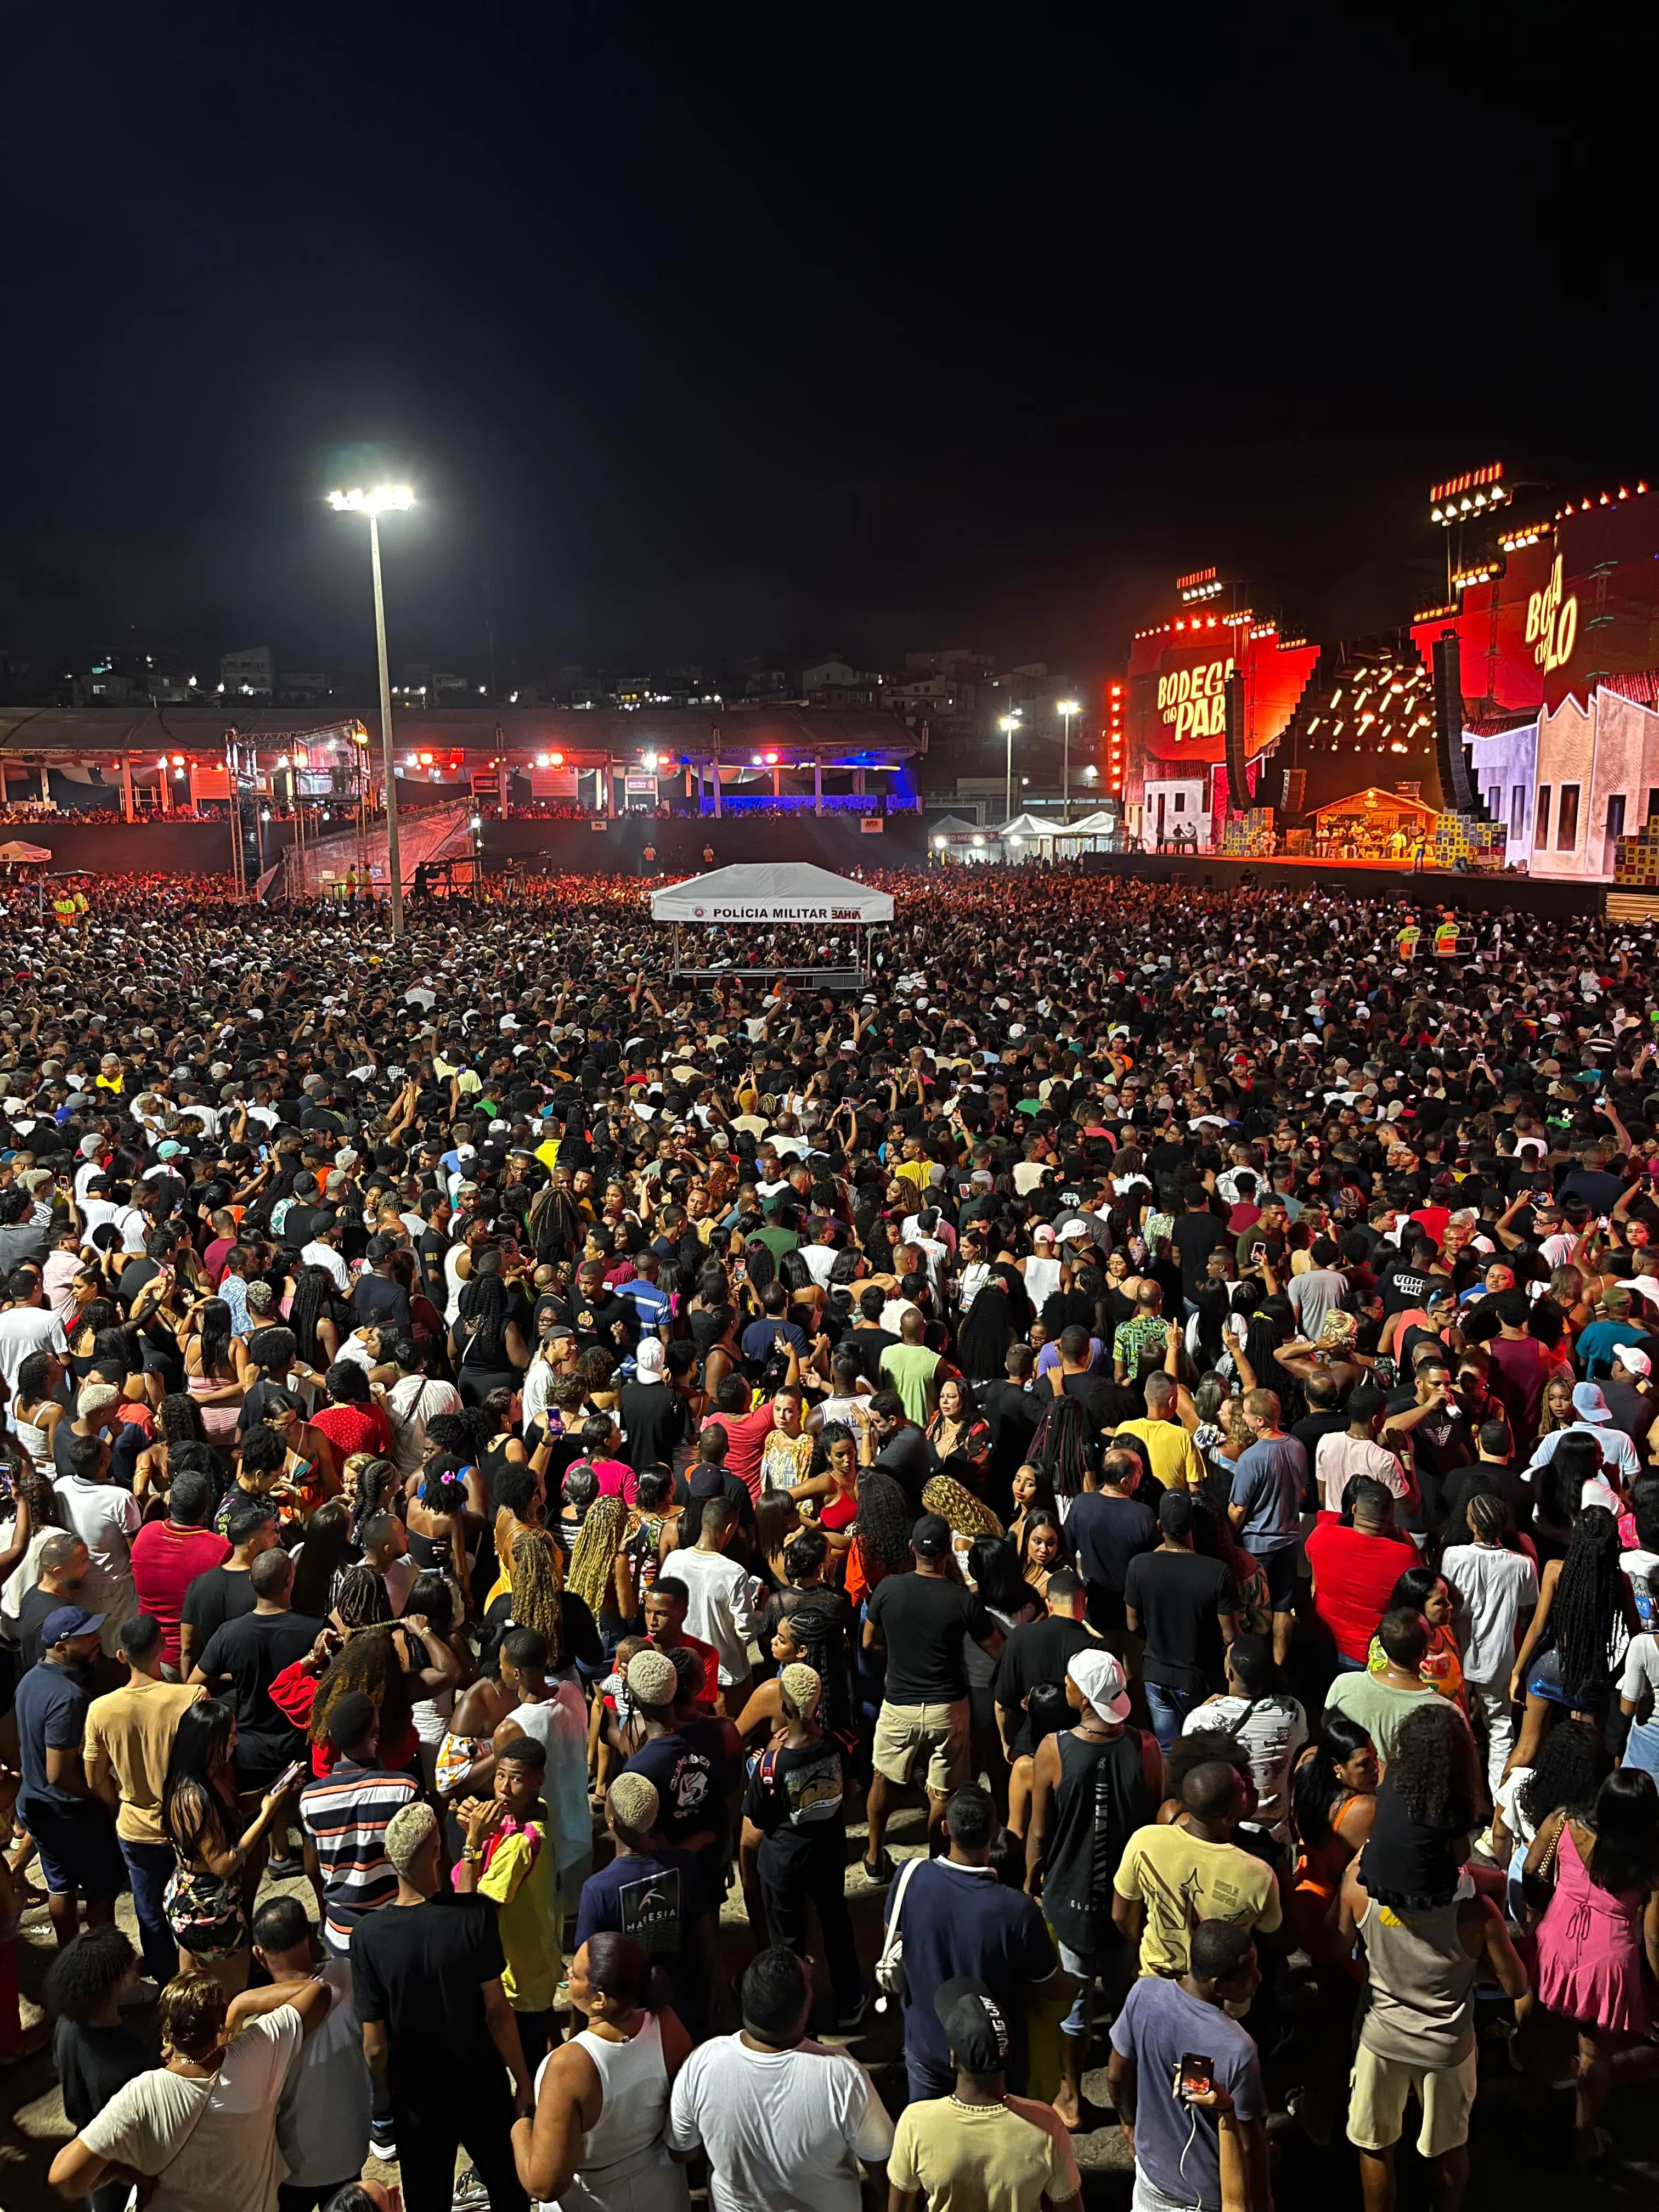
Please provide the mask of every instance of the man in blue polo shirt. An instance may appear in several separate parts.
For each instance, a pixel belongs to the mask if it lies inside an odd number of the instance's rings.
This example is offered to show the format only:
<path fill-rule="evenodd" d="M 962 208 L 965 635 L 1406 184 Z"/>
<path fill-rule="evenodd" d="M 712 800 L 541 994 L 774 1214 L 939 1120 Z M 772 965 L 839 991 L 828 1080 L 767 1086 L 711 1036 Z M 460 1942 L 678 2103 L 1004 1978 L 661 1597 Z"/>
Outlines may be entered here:
<path fill-rule="evenodd" d="M 1005 2069 L 1008 2091 L 1023 2094 L 1029 2070 L 1025 2022 L 1027 1990 L 1044 1984 L 1057 1997 L 1068 1984 L 1036 1901 L 1000 1882 L 988 1859 L 1000 1826 L 991 1797 L 975 1784 L 956 1790 L 946 1805 L 948 1856 L 907 1863 L 890 1893 L 888 1920 L 896 1918 L 902 1947 L 905 2057 L 909 2099 L 916 2100 L 949 2095 L 957 2079 L 947 2034 L 934 2009 L 934 1993 L 945 1984 L 965 1974 L 986 1984 L 1010 2024 L 1011 2045 Z"/>
<path fill-rule="evenodd" d="M 1275 1392 L 1259 1387 L 1245 1394 L 1243 1419 L 1255 1440 L 1240 1456 L 1235 1467 L 1228 1509 L 1230 1521 L 1243 1549 L 1261 1562 L 1273 1618 L 1273 1637 L 1274 1665 L 1282 1668 L 1289 1658 L 1297 1591 L 1297 1552 L 1302 1498 L 1307 1479 L 1307 1456 L 1302 1444 L 1279 1430 L 1280 1406 Z"/>
<path fill-rule="evenodd" d="M 14 1702 L 22 1781 L 17 1801 L 17 1816 L 35 1841 L 46 1883 L 51 1920 L 60 1947 L 76 1935 L 78 1923 L 77 1893 L 85 1895 L 89 1925 L 108 1925 L 113 1919 L 114 1900 L 125 1886 L 125 1871 L 109 1811 L 91 1789 L 82 1762 L 90 1668 L 100 1649 L 104 1616 L 67 1603 L 49 1613 L 40 1627 L 40 1660 L 21 1678 Z"/>
<path fill-rule="evenodd" d="M 632 1303 L 641 1332 L 659 1330 L 668 1326 L 672 1310 L 670 1297 L 657 1285 L 659 1263 L 655 1252 L 648 1250 L 637 1253 L 633 1256 L 634 1275 L 616 1286 L 620 1296 Z"/>

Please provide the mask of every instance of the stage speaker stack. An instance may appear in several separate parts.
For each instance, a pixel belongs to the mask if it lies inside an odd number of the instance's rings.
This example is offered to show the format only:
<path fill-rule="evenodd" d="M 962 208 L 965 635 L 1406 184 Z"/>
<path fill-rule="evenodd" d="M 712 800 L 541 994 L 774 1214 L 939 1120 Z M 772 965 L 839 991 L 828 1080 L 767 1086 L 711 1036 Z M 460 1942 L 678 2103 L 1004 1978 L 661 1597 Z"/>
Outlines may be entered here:
<path fill-rule="evenodd" d="M 1242 672 L 1235 669 L 1224 680 L 1224 727 L 1229 812 L 1246 811 L 1254 802 L 1246 763 L 1246 736 Z"/>
<path fill-rule="evenodd" d="M 1455 631 L 1447 631 L 1433 641 L 1432 665 L 1437 764 L 1443 802 L 1449 810 L 1462 815 L 1484 813 L 1484 808 L 1470 782 L 1468 757 L 1462 742 L 1463 704 L 1461 685 L 1461 643 Z"/>
<path fill-rule="evenodd" d="M 1302 769 L 1283 770 L 1283 788 L 1282 810 L 1285 816 L 1291 820 L 1300 817 L 1304 810 L 1307 772 Z"/>

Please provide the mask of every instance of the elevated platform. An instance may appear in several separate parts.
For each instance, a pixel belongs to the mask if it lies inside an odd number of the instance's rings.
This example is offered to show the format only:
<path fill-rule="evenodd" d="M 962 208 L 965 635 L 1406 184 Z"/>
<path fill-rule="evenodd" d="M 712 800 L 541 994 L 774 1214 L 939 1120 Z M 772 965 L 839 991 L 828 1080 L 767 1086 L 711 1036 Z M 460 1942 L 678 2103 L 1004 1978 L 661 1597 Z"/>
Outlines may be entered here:
<path fill-rule="evenodd" d="M 1532 878 L 1525 874 L 1418 871 L 1379 863 L 1286 856 L 1267 859 L 1236 859 L 1212 854 L 1085 854 L 1080 864 L 1085 870 L 1158 883 L 1183 883 L 1215 890 L 1237 890 L 1248 884 L 1282 886 L 1311 885 L 1353 896 L 1404 900 L 1417 905 L 1437 904 L 1470 912 L 1517 911 L 1550 917 L 1600 915 L 1605 911 L 1609 885 L 1568 878 Z"/>

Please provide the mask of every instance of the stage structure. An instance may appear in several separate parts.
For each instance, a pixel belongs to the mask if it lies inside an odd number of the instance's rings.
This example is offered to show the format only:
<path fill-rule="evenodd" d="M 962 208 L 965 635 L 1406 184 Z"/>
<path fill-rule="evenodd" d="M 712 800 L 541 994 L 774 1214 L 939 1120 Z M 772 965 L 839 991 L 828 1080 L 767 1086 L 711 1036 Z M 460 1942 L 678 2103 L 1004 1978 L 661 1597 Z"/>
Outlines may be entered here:
<path fill-rule="evenodd" d="M 682 963 L 682 930 L 779 928 L 830 933 L 820 961 L 763 963 L 764 974 L 804 981 L 812 988 L 836 990 L 862 989 L 871 978 L 871 930 L 893 920 L 893 897 L 860 881 L 804 863 L 729 866 L 653 890 L 650 900 L 653 920 L 674 925 L 672 972 L 674 977 L 706 982 L 732 973 L 732 963 L 708 967 L 689 966 Z M 853 957 L 836 957 L 844 945 Z"/>
<path fill-rule="evenodd" d="M 1246 856 L 1313 854 L 1322 817 L 1363 789 L 1419 800 L 1437 819 L 1426 865 L 1504 869 L 1651 890 L 1659 842 L 1659 498 L 1642 477 L 1593 488 L 1546 486 L 1492 461 L 1431 487 L 1424 521 L 1444 544 L 1445 589 L 1434 604 L 1400 611 L 1395 628 L 1314 646 L 1255 611 L 1243 580 L 1210 568 L 1176 579 L 1164 617 L 1135 634 L 1126 672 L 1104 687 L 1114 788 L 1121 789 L 1130 828 L 1147 851 L 1187 843 L 1196 826 L 1200 850 Z"/>

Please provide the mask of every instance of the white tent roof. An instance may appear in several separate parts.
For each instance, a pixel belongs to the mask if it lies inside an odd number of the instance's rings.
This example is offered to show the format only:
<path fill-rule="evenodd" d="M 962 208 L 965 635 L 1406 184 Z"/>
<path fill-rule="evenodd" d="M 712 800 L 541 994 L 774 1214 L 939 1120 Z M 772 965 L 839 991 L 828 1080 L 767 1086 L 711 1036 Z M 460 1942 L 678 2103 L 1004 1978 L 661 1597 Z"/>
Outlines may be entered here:
<path fill-rule="evenodd" d="M 993 833 L 1000 839 L 1011 840 L 1015 836 L 1033 841 L 1050 841 L 1109 833 L 1118 826 L 1116 817 L 1099 810 L 1087 817 L 1065 823 L 1059 818 L 1022 812 Z"/>
<path fill-rule="evenodd" d="M 894 915 L 893 897 L 859 882 L 803 862 L 729 866 L 653 891 L 650 899 L 653 921 L 754 924 L 783 921 L 816 924 L 889 922 Z"/>
<path fill-rule="evenodd" d="M 0 847 L 0 861 L 21 864 L 39 864 L 51 861 L 55 856 L 51 849 L 14 839 Z"/>

